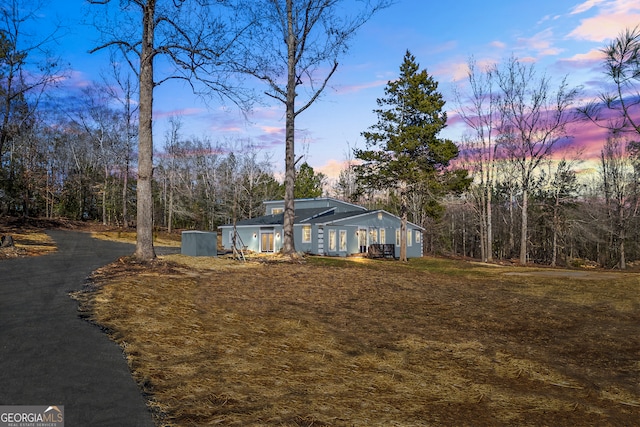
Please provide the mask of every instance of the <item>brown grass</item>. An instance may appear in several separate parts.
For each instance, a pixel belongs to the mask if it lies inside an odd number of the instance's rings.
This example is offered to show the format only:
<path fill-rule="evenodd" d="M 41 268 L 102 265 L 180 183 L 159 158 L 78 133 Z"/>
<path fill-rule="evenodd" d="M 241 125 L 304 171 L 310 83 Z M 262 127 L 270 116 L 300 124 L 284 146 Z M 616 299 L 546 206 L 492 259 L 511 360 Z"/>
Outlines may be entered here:
<path fill-rule="evenodd" d="M 6 224 L 0 224 L 0 236 L 9 235 L 14 239 L 14 247 L 0 248 L 0 260 L 3 259 L 32 256 L 44 255 L 55 251 L 56 247 L 53 241 L 42 229 L 36 228 L 7 226 Z"/>
<path fill-rule="evenodd" d="M 83 308 L 94 321 L 106 327 L 124 350 L 135 378 L 146 394 L 160 426 L 238 425 L 311 426 L 446 426 L 636 425 L 640 417 L 640 281 L 637 274 L 618 274 L 601 280 L 597 274 L 579 279 L 561 274 L 553 276 L 535 274 L 535 269 L 491 268 L 476 264 L 431 259 L 415 260 L 407 265 L 389 261 L 359 261 L 313 258 L 302 264 L 256 262 L 242 263 L 222 259 L 171 256 L 150 265 L 136 264 L 124 259 L 95 273 L 95 289 L 82 295 Z M 527 276 L 504 274 L 527 271 Z"/>
<path fill-rule="evenodd" d="M 106 230 L 94 231 L 92 233 L 92 237 L 99 239 L 129 243 L 135 243 L 136 239 L 136 231 L 132 230 L 126 231 L 122 230 L 104 229 Z M 153 243 L 157 246 L 176 247 L 180 247 L 181 243 L 181 238 L 180 234 L 173 233 L 171 234 L 164 232 L 155 231 L 153 235 Z"/>

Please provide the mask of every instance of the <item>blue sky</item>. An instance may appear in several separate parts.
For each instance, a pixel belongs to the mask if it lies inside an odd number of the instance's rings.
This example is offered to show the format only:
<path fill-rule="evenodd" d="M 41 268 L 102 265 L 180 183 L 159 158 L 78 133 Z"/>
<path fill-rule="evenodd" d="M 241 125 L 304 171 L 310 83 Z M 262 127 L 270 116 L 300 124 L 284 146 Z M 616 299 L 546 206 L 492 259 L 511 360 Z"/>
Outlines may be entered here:
<path fill-rule="evenodd" d="M 541 0 L 533 1 L 511 0 L 463 0 L 455 3 L 420 0 L 398 0 L 396 4 L 376 15 L 360 29 L 347 54 L 340 59 L 340 65 L 322 98 L 297 118 L 297 155 L 305 155 L 310 166 L 334 178 L 343 166 L 350 149 L 365 146 L 361 133 L 376 122 L 376 117 L 372 112 L 388 81 L 395 78 L 406 50 L 411 50 L 422 67 L 439 82 L 439 89 L 446 98 L 450 124 L 442 135 L 457 140 L 465 130 L 456 121 L 454 100 L 452 94 L 454 85 L 465 78 L 467 60 L 473 55 L 479 65 L 499 62 L 513 55 L 524 61 L 535 63 L 538 71 L 558 80 L 568 74 L 570 85 L 584 86 L 583 97 L 587 99 L 603 89 L 602 58 L 599 49 L 626 28 L 640 25 L 640 0 Z M 187 87 L 175 85 L 160 86 L 156 91 L 154 136 L 156 147 L 163 146 L 168 117 L 181 116 L 184 124 L 183 134 L 187 136 L 208 137 L 215 142 L 249 138 L 271 158 L 276 174 L 284 170 L 284 112 L 282 104 L 256 105 L 248 121 L 232 107 L 213 103 L 208 106 L 190 93 Z M 100 80 L 99 72 L 108 69 L 108 57 L 104 54 L 89 54 L 88 50 L 96 45 L 97 36 L 91 27 L 79 25 L 89 6 L 82 0 L 52 1 L 45 15 L 50 23 L 55 15 L 68 27 L 56 50 L 74 71 L 66 82 L 70 88 L 83 86 L 92 80 Z M 576 143 L 588 145 L 586 154 L 598 154 L 600 142 L 585 137 L 575 139 Z"/>

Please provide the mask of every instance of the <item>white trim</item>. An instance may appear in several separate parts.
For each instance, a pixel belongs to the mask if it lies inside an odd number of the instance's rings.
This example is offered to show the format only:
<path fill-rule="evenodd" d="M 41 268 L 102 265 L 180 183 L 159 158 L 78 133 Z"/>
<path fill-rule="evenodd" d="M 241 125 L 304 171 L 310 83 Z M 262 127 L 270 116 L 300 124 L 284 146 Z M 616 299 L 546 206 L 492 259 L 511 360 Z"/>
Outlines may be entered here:
<path fill-rule="evenodd" d="M 322 227 L 318 227 L 317 234 L 317 250 L 319 255 L 323 255 L 325 253 L 324 248 L 324 228 Z"/>

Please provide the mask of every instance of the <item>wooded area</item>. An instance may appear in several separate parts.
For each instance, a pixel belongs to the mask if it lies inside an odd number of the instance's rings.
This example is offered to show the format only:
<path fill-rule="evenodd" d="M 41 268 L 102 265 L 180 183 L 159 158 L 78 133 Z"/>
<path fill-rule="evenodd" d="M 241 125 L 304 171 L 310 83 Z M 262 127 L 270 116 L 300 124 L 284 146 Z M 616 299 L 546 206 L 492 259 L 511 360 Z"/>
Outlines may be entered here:
<path fill-rule="evenodd" d="M 539 69 L 512 58 L 481 70 L 471 59 L 468 80 L 461 83 L 456 98 L 447 102 L 464 121 L 470 131 L 459 141 L 454 141 L 460 154 L 451 164 L 459 170 L 467 170 L 473 182 L 466 191 L 445 195 L 417 182 L 416 190 L 404 194 L 401 187 L 363 189 L 356 180 L 355 160 L 334 183 L 288 153 L 296 167 L 295 197 L 331 196 L 373 208 L 383 208 L 425 228 L 424 244 L 426 253 L 471 257 L 485 261 L 512 260 L 552 265 L 595 265 L 623 269 L 639 258 L 640 158 L 638 92 L 640 30 L 628 30 L 603 49 L 606 55 L 602 97 L 585 106 L 577 103 L 578 88 L 569 87 L 567 77 L 555 83 Z M 53 54 L 42 55 L 52 35 L 43 35 L 39 40 L 24 44 L 21 25 L 36 16 L 19 14 L 23 9 L 3 9 L 0 48 L 0 216 L 64 217 L 126 227 L 136 226 L 140 166 L 138 159 L 140 111 L 132 101 L 140 96 L 139 77 L 130 70 L 114 66 L 111 74 L 71 99 L 57 92 L 55 83 L 65 71 Z M 218 225 L 263 214 L 262 201 L 285 197 L 285 186 L 272 168 L 271 161 L 250 140 L 218 141 L 214 135 L 199 137 L 185 136 L 178 116 L 162 139 L 163 145 L 152 147 L 153 170 L 151 183 L 154 226 L 171 230 L 189 228 L 215 230 Z M 595 125 L 606 129 L 597 169 L 585 174 L 580 153 L 558 155 L 557 147 L 571 145 L 571 125 Z M 175 55 L 187 79 L 213 74 L 201 62 L 191 64 Z M 285 102 L 286 90 L 272 85 L 277 100 Z M 251 64 L 256 75 L 261 64 Z M 236 102 L 241 105 L 248 97 L 240 97 Z M 319 92 L 311 92 L 311 103 Z"/>

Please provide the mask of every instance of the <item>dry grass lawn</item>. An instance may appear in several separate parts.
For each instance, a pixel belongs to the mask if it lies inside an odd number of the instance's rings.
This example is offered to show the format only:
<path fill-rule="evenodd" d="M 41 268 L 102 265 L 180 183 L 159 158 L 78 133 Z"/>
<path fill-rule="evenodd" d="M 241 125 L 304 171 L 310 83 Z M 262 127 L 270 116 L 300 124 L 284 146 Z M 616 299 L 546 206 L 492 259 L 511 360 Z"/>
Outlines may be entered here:
<path fill-rule="evenodd" d="M 129 243 L 136 243 L 136 234 L 135 230 L 130 230 L 126 231 L 122 230 L 118 230 L 106 229 L 107 230 L 93 231 L 92 236 L 99 239 Z M 181 245 L 180 234 L 169 234 L 165 232 L 159 232 L 155 231 L 153 238 L 155 246 L 176 247 L 180 247 Z"/>
<path fill-rule="evenodd" d="M 0 260 L 21 257 L 36 256 L 43 255 L 56 251 L 56 246 L 52 239 L 40 227 L 24 226 L 24 224 L 16 225 L 6 221 L 0 221 L 0 236 L 11 236 L 14 241 L 14 246 L 10 247 L 0 248 Z"/>
<path fill-rule="evenodd" d="M 432 259 L 413 260 L 407 266 L 397 262 L 311 258 L 300 264 L 272 262 L 243 263 L 217 258 L 192 258 L 175 255 L 146 266 L 124 258 L 96 272 L 91 288 L 80 297 L 83 314 L 104 327 L 123 348 L 132 371 L 157 418 L 157 426 L 250 425 L 299 426 L 553 426 L 569 425 L 632 426 L 640 421 L 640 277 L 636 274 L 612 274 L 575 277 L 570 274 L 539 275 L 534 269 L 488 267 L 470 263 Z"/>

